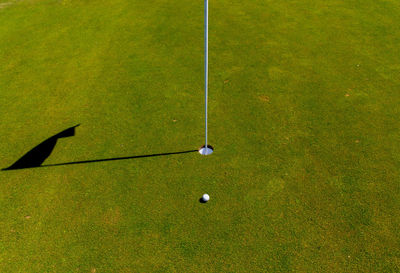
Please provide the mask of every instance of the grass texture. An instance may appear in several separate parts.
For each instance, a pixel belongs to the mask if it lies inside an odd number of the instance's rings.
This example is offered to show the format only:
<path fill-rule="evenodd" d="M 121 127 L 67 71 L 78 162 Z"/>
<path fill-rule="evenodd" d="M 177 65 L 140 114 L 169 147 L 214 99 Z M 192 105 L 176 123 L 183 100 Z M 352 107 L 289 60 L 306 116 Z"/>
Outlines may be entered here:
<path fill-rule="evenodd" d="M 301 0 L 269 1 L 211 0 L 209 24 L 209 141 L 215 148 L 214 154 L 205 157 L 195 153 L 27 169 L 0 172 L 0 272 L 352 272 L 400 272 L 400 266 L 400 128 L 400 3 L 394 0 Z M 194 150 L 204 144 L 203 29 L 203 1 L 75 0 L 0 0 L 0 168 L 6 168 L 44 139 L 80 122 L 75 136 L 60 140 L 46 164 Z M 212 197 L 206 205 L 197 202 L 204 192 Z"/>

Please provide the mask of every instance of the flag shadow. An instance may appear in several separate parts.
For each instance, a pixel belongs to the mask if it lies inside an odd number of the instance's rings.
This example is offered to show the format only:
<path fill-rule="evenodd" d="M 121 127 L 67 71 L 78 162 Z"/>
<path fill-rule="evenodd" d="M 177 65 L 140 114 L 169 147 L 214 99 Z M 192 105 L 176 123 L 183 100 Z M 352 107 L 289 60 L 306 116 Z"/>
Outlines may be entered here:
<path fill-rule="evenodd" d="M 13 164 L 7 168 L 1 170 L 12 170 L 28 168 L 36 167 L 40 167 L 45 160 L 49 157 L 57 143 L 60 138 L 71 137 L 75 135 L 75 128 L 79 126 L 79 125 L 74 126 L 62 131 L 59 133 L 47 139 L 33 148 L 24 155 Z"/>
<path fill-rule="evenodd" d="M 49 157 L 57 143 L 58 139 L 68 137 L 75 136 L 75 128 L 80 124 L 69 128 L 47 139 L 29 151 L 14 163 L 10 166 L 2 169 L 2 171 L 24 169 L 30 168 L 47 167 L 90 163 L 130 159 L 163 156 L 196 152 L 199 150 L 192 150 L 176 152 L 163 153 L 131 156 L 110 158 L 79 161 L 68 162 L 52 164 L 43 164 L 44 161 Z"/>

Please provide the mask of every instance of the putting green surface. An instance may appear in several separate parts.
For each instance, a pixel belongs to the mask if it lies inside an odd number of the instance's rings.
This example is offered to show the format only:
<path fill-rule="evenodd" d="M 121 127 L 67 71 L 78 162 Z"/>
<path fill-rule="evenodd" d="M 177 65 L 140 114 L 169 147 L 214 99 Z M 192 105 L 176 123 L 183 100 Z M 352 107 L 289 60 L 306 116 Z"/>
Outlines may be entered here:
<path fill-rule="evenodd" d="M 0 172 L 0 272 L 400 272 L 400 120 L 400 3 L 394 0 L 272 1 L 210 0 L 209 59 L 209 141 L 216 151 L 210 156 L 189 153 L 14 170 Z M 196 149 L 204 144 L 203 47 L 203 1 L 150 1 L 0 0 L 0 168 L 6 168 L 44 140 L 67 128 L 79 124 L 73 137 L 60 139 L 44 165 L 186 151 Z M 208 204 L 198 203 L 203 193 L 211 195 Z"/>

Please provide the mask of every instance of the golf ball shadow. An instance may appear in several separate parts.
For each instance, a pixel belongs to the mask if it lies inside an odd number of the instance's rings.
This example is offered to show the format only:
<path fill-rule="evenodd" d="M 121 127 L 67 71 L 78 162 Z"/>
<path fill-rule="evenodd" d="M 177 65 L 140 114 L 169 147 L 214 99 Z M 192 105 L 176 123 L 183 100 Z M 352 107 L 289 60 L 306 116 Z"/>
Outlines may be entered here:
<path fill-rule="evenodd" d="M 207 201 L 206 201 L 202 198 L 200 198 L 199 201 L 201 203 L 207 203 Z"/>

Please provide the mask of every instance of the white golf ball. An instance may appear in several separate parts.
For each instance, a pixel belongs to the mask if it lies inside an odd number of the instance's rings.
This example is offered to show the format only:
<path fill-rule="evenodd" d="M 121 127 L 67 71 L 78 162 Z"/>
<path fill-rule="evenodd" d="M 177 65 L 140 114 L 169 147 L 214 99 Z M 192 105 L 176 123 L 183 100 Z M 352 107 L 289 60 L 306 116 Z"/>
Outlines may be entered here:
<path fill-rule="evenodd" d="M 202 198 L 204 202 L 205 200 L 205 202 L 209 201 L 210 198 L 208 194 L 203 194 Z"/>

